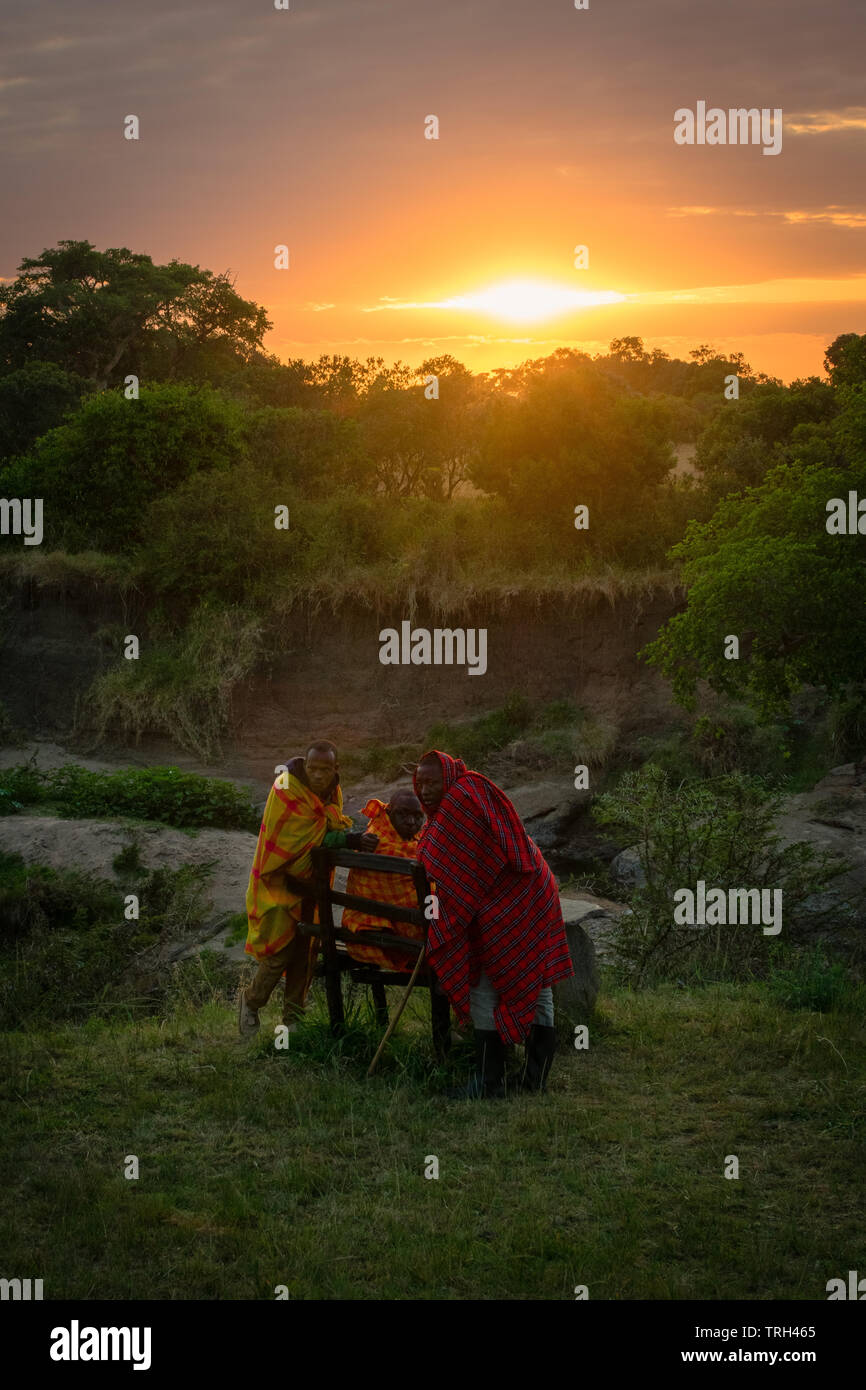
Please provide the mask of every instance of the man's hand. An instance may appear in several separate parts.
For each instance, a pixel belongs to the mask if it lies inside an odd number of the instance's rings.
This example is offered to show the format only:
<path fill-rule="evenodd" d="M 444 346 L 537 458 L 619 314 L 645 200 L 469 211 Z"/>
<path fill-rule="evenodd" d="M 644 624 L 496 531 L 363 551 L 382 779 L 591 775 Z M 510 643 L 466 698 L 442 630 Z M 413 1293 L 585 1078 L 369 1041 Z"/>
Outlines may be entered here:
<path fill-rule="evenodd" d="M 368 832 L 359 832 L 353 831 L 346 835 L 345 846 L 349 849 L 353 851 L 375 852 L 379 841 L 379 837 Z"/>

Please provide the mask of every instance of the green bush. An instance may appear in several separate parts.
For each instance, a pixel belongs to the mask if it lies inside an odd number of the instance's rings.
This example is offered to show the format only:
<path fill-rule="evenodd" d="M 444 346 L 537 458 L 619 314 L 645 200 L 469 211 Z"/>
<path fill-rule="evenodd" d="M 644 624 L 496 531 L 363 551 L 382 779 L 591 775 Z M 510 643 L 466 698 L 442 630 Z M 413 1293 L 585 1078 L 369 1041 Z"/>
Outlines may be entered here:
<path fill-rule="evenodd" d="M 481 765 L 495 752 L 500 750 L 526 730 L 531 721 L 531 704 L 521 694 L 511 693 L 503 706 L 475 719 L 461 723 L 438 722 L 431 727 L 426 740 L 427 747 L 435 748 L 461 758 L 474 768 Z"/>
<path fill-rule="evenodd" d="M 158 383 L 141 388 L 139 400 L 127 400 L 121 391 L 107 390 L 86 398 L 73 416 L 35 441 L 29 453 L 12 460 L 0 473 L 3 495 L 38 496 L 52 499 L 44 517 L 47 548 L 122 552 L 146 536 L 147 508 L 155 498 L 171 491 L 194 472 L 221 470 L 242 460 L 244 415 L 239 407 L 208 387 Z"/>
<path fill-rule="evenodd" d="M 140 661 L 124 661 L 96 678 L 86 695 L 80 719 L 94 725 L 100 737 L 110 730 L 137 741 L 145 733 L 164 734 L 207 763 L 220 755 L 220 740 L 229 723 L 233 689 L 252 672 L 262 653 L 262 633 L 257 617 L 243 609 L 217 607 L 201 603 L 180 635 L 151 643 Z"/>
<path fill-rule="evenodd" d="M 846 967 L 839 961 L 830 961 L 822 947 L 817 945 L 810 949 L 785 950 L 777 945 L 771 952 L 766 986 L 773 998 L 787 1007 L 794 1009 L 806 1009 L 816 1012 L 829 1012 L 862 993 L 852 980 Z"/>
<path fill-rule="evenodd" d="M 791 756 L 785 729 L 780 723 L 760 723 L 755 712 L 746 705 L 735 705 L 715 716 L 702 715 L 694 721 L 691 738 L 697 761 L 702 771 L 711 775 L 748 770 L 756 765 L 764 770 L 780 770 Z"/>
<path fill-rule="evenodd" d="M 835 755 L 843 760 L 859 759 L 866 750 L 866 696 L 863 691 L 855 691 L 835 703 L 830 715 L 830 735 L 832 747 Z"/>
<path fill-rule="evenodd" d="M 840 860 L 800 842 L 783 848 L 773 829 L 782 795 L 764 779 L 739 773 L 674 786 L 664 770 L 650 763 L 636 772 L 626 772 L 614 790 L 599 796 L 592 813 L 600 825 L 622 832 L 638 851 L 646 882 L 631 893 L 631 914 L 620 919 L 616 947 L 620 976 L 640 982 L 709 976 L 727 979 L 747 978 L 766 969 L 769 937 L 764 936 L 761 926 L 745 923 L 698 927 L 674 923 L 675 891 L 695 888 L 700 879 L 710 888 L 782 889 L 785 939 L 797 931 L 799 910 L 806 900 L 820 894 L 845 867 Z"/>
<path fill-rule="evenodd" d="M 136 841 L 132 840 L 125 845 L 112 860 L 112 867 L 115 873 L 121 878 L 127 877 L 134 878 L 146 872 L 141 860 L 140 847 Z"/>
<path fill-rule="evenodd" d="M 138 769 L 123 769 L 113 773 L 91 772 L 72 763 L 45 775 L 46 796 L 66 817 L 128 816 L 143 820 L 156 820 L 178 828 L 199 827 L 258 830 L 260 818 L 248 798 L 230 782 L 182 772 L 173 767 L 154 767 Z"/>
<path fill-rule="evenodd" d="M 19 812 L 26 806 L 34 805 L 45 799 L 43 776 L 31 762 L 0 770 L 0 815 L 7 815 Z"/>
<path fill-rule="evenodd" d="M 584 711 L 571 699 L 560 699 L 547 703 L 532 719 L 533 729 L 540 731 L 557 730 L 578 725 L 583 722 L 586 716 Z"/>
<path fill-rule="evenodd" d="M 41 1018 L 51 1020 L 80 1017 L 100 1010 L 137 1003 L 156 1008 L 168 997 L 168 977 L 151 981 L 144 987 L 137 983 L 135 965 L 142 952 L 166 939 L 197 930 L 203 923 L 197 906 L 208 866 L 183 866 L 177 870 L 157 869 L 139 886 L 140 919 L 125 920 L 123 891 L 107 881 L 74 871 L 25 864 L 20 856 L 0 853 L 0 1025 L 14 1028 Z"/>
<path fill-rule="evenodd" d="M 0 771 L 0 814 L 9 814 L 39 803 L 49 803 L 52 811 L 65 818 L 128 816 L 140 820 L 152 820 L 180 828 L 213 828 L 258 831 L 260 818 L 248 797 L 228 781 L 182 772 L 173 767 L 124 768 L 112 773 L 94 772 L 72 763 L 44 773 L 28 763 Z M 138 867 L 136 845 L 126 845 L 114 867 L 130 870 Z"/>

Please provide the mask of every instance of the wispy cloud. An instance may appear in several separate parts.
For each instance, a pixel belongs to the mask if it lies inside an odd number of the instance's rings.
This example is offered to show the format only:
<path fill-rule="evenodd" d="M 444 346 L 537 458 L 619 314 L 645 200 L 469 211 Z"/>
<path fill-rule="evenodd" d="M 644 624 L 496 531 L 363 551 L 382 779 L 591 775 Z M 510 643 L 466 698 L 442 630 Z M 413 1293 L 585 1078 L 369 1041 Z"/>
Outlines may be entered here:
<path fill-rule="evenodd" d="M 866 213 L 842 206 L 833 205 L 823 210 L 813 211 L 787 211 L 783 215 L 785 221 L 791 223 L 805 223 L 809 222 L 826 223 L 836 226 L 855 228 L 866 227 Z"/>
<path fill-rule="evenodd" d="M 29 51 L 33 53 L 52 52 L 57 52 L 84 45 L 84 39 L 70 36 L 56 36 L 34 42 Z"/>
<path fill-rule="evenodd" d="M 582 290 L 551 283 L 529 280 L 513 280 L 496 284 L 487 288 L 435 301 L 404 301 L 384 296 L 377 305 L 364 307 L 363 312 L 370 313 L 386 310 L 421 310 L 442 309 L 462 312 L 466 311 L 513 319 L 541 319 L 579 310 L 623 302 L 625 296 L 614 290 Z"/>
<path fill-rule="evenodd" d="M 713 206 L 690 205 L 667 208 L 667 216 L 678 218 L 712 216 L 743 217 L 748 218 L 762 217 L 777 220 L 790 224 L 815 223 L 852 228 L 866 227 L 866 212 L 846 205 L 833 204 L 821 209 L 803 210 L 785 210 L 779 211 Z"/>
<path fill-rule="evenodd" d="M 850 106 L 838 111 L 828 110 L 806 113 L 796 113 L 785 118 L 785 132 L 797 134 L 821 134 L 851 130 L 866 130 L 866 107 L 858 106 Z"/>
<path fill-rule="evenodd" d="M 643 305 L 724 304 L 782 304 L 852 302 L 866 300 L 866 274 L 836 279 L 781 279 L 745 284 L 697 287 L 685 290 L 640 292 L 626 296 L 629 303 Z"/>
<path fill-rule="evenodd" d="M 685 217 L 719 215 L 745 217 L 770 216 L 775 214 L 767 213 L 761 213 L 754 209 L 745 209 L 729 208 L 718 206 L 687 205 L 676 207 L 667 208 L 667 215 L 671 217 Z"/>

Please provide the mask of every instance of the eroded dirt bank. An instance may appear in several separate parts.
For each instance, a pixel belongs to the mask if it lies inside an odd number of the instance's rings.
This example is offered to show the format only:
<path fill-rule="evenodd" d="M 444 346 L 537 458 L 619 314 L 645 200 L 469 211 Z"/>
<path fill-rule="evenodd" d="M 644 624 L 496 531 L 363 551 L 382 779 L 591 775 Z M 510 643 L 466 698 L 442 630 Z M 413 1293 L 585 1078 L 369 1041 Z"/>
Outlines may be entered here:
<path fill-rule="evenodd" d="M 293 753 L 308 736 L 330 736 L 345 749 L 373 739 L 384 743 L 419 740 L 436 720 L 467 718 L 496 707 L 515 691 L 538 703 L 570 697 L 589 712 L 609 719 L 623 732 L 650 731 L 676 717 L 666 682 L 636 656 L 680 605 L 670 593 L 657 591 L 642 597 L 591 594 L 563 601 L 516 596 L 448 617 L 417 611 L 411 615 L 412 627 L 486 627 L 488 668 L 482 676 L 454 666 L 384 666 L 379 662 L 380 631 L 410 617 L 400 606 L 376 608 L 346 603 L 335 613 L 297 610 L 268 650 L 268 664 L 234 692 L 232 727 L 218 764 L 206 769 L 184 754 L 167 738 L 147 738 L 132 750 L 110 742 L 104 752 L 136 762 L 165 762 L 259 782 L 272 776 L 273 763 Z M 5 611 L 0 659 L 0 700 L 17 726 L 27 733 L 67 741 L 76 701 L 98 673 L 118 660 L 114 646 L 99 633 L 125 616 L 98 594 L 53 595 L 26 585 Z"/>

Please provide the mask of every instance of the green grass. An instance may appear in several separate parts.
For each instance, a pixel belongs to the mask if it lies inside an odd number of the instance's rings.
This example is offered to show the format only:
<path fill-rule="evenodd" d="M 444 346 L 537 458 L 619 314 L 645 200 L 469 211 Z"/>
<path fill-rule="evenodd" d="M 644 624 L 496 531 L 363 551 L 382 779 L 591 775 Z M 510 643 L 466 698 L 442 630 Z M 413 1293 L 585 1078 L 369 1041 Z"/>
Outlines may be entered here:
<path fill-rule="evenodd" d="M 263 1035 L 251 1044 L 237 1039 L 231 1002 L 181 987 L 164 1017 L 2 1035 L 2 1244 L 5 1267 L 44 1278 L 46 1298 L 272 1298 L 279 1283 L 296 1299 L 572 1299 L 575 1284 L 587 1284 L 591 1299 L 824 1299 L 826 1283 L 862 1256 L 861 1183 L 864 1152 L 865 1026 L 848 1015 L 792 1013 L 753 985 L 605 993 L 587 1052 L 561 1051 L 546 1096 L 477 1103 L 449 1103 L 436 1093 L 444 1077 L 430 1057 L 425 996 L 399 1030 L 377 1076 L 364 1079 L 378 1032 L 363 1008 L 354 1011 L 348 1038 L 335 1045 L 326 1033 L 320 998 L 286 1052 L 274 1051 L 275 1001 L 263 1014 Z M 728 1154 L 739 1156 L 739 1181 L 722 1177 Z M 140 1179 L 124 1180 L 124 1159 L 139 1158 Z M 428 1154 L 439 1158 L 439 1180 L 422 1176 Z"/>

